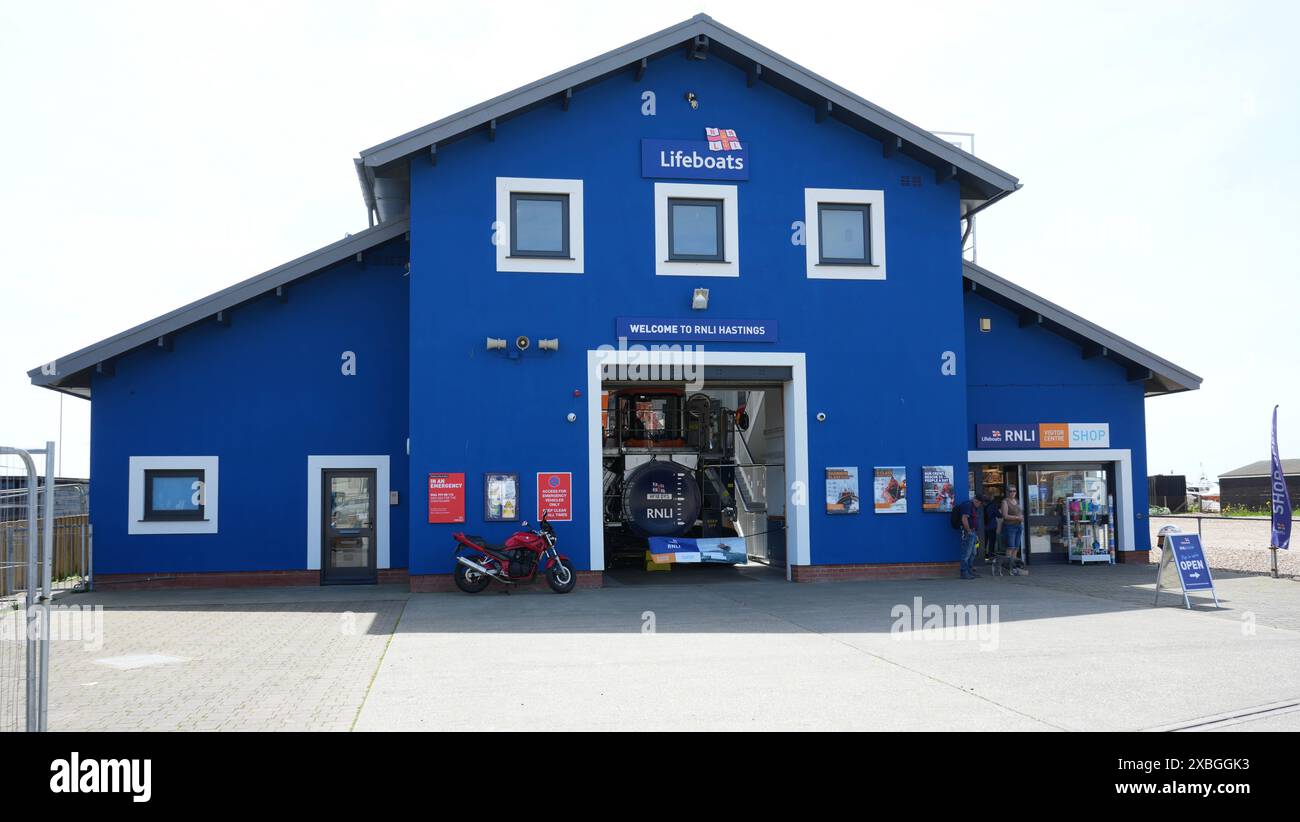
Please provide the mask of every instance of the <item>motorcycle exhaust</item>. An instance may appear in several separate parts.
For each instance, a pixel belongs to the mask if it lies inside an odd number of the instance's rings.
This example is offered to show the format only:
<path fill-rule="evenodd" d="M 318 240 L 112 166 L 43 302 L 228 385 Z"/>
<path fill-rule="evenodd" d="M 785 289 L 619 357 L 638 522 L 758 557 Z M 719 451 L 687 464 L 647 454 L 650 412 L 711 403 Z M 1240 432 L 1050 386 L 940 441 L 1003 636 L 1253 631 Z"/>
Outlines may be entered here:
<path fill-rule="evenodd" d="M 504 583 L 509 584 L 515 584 L 512 580 L 500 575 L 496 572 L 492 571 L 480 564 L 463 556 L 458 556 L 457 561 L 475 571 Z"/>

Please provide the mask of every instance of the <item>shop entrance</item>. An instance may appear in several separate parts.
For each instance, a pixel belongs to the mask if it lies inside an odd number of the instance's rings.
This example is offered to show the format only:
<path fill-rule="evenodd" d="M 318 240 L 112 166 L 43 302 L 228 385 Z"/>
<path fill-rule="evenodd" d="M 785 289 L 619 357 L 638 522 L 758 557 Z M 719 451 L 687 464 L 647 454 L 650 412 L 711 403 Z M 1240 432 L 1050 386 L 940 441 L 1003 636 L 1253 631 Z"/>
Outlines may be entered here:
<path fill-rule="evenodd" d="M 1015 486 L 1026 516 L 1022 555 L 1027 563 L 1040 562 L 1114 562 L 1118 545 L 1117 536 L 1116 493 L 1118 474 L 1114 463 L 1069 462 L 1065 463 L 971 463 L 971 488 L 991 498 L 993 506 L 1000 506 L 1010 486 Z"/>

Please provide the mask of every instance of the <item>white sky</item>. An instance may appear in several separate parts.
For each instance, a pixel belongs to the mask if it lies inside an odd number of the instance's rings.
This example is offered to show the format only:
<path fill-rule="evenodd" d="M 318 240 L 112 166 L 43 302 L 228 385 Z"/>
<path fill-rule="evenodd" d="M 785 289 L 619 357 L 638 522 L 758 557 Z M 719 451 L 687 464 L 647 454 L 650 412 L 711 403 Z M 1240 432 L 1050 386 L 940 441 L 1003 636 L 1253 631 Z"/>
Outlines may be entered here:
<path fill-rule="evenodd" d="M 1213 475 L 1266 456 L 1271 405 L 1281 403 L 1282 455 L 1300 457 L 1300 381 L 1289 373 L 1300 343 L 1296 255 L 1300 50 L 1294 47 L 1300 3 L 1136 3 L 820 2 L 492 3 L 82 3 L 0 0 L 0 154 L 9 159 L 0 180 L 0 325 L 0 445 L 35 445 L 58 437 L 59 395 L 30 386 L 25 371 L 319 247 L 366 225 L 351 160 L 358 150 L 703 12 L 920 126 L 977 133 L 978 154 L 1022 179 L 1025 187 L 979 219 L 980 264 L 1203 376 L 1203 390 L 1148 401 L 1149 470 Z M 88 471 L 88 403 L 65 399 L 63 475 Z"/>

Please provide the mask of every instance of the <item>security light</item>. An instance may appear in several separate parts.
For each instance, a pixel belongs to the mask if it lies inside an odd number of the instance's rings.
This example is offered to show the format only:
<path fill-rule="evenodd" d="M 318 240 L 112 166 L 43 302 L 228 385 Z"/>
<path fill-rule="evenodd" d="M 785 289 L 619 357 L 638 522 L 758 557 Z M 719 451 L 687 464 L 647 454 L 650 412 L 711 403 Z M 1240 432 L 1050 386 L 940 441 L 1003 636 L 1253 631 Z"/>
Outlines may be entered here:
<path fill-rule="evenodd" d="M 691 305 L 694 310 L 707 310 L 709 302 L 709 289 L 705 288 L 694 289 Z"/>

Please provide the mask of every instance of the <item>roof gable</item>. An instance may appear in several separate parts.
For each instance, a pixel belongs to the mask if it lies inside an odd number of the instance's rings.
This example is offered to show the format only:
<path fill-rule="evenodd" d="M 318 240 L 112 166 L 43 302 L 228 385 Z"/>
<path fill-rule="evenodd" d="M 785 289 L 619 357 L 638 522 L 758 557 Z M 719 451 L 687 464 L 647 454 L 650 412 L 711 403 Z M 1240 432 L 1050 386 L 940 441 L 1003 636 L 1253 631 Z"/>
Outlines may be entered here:
<path fill-rule="evenodd" d="M 651 68 L 650 61 L 676 51 L 688 59 L 723 59 L 744 69 L 752 82 L 766 82 L 810 104 L 810 116 L 836 118 L 880 141 L 887 156 L 896 152 L 908 155 L 934 168 L 938 179 L 958 178 L 969 211 L 981 207 L 1021 187 L 1017 179 L 927 131 L 883 109 L 702 14 L 674 26 L 364 150 L 355 162 L 368 209 L 382 220 L 389 218 L 381 207 L 385 187 L 405 185 L 409 156 L 437 151 L 438 144 L 454 141 L 475 130 L 493 129 L 510 118 L 551 100 L 565 103 L 582 88 L 620 72 L 635 72 L 637 77 Z"/>
<path fill-rule="evenodd" d="M 350 236 L 113 336 L 28 372 L 32 384 L 86 398 L 90 398 L 90 374 L 93 369 L 111 366 L 111 359 L 147 344 L 165 344 L 167 336 L 204 319 L 215 318 L 242 303 L 286 286 L 290 283 L 405 235 L 408 228 L 406 220 L 396 220 Z"/>

